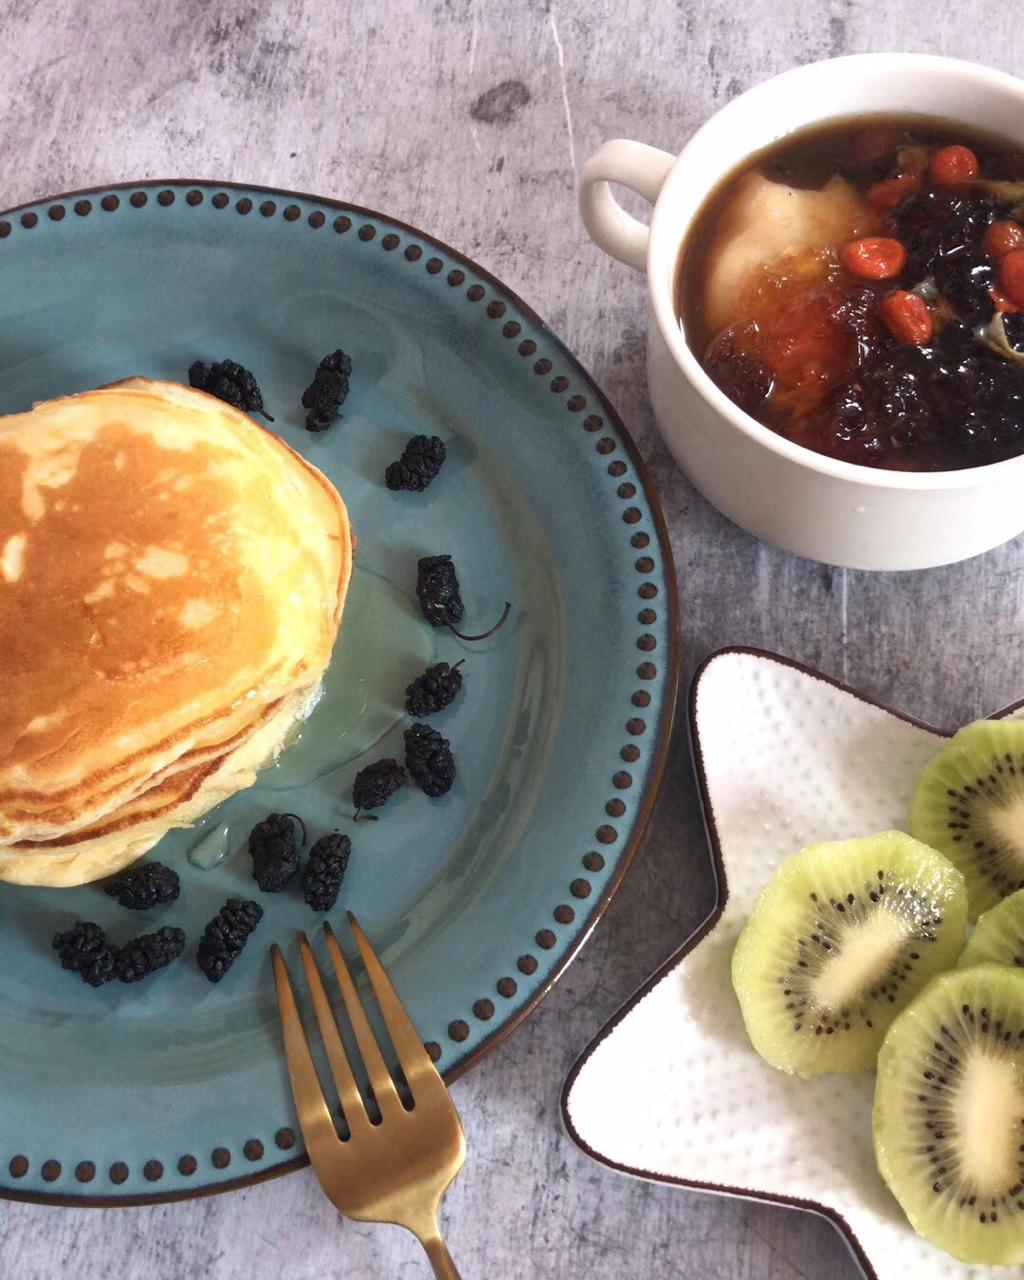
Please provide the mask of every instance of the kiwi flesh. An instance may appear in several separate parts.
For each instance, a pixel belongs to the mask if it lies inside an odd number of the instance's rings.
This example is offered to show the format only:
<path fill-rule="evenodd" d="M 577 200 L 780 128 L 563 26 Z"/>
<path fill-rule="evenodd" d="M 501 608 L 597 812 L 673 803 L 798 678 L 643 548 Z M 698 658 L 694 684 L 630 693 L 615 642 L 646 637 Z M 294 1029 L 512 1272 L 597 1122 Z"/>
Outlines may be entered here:
<path fill-rule="evenodd" d="M 732 979 L 752 1046 L 772 1066 L 804 1077 L 872 1071 L 885 1031 L 893 1019 L 934 974 L 952 966 L 963 947 L 967 901 L 963 877 L 944 857 L 901 832 L 889 831 L 872 837 L 814 845 L 786 859 L 755 903 L 733 953 Z"/>
<path fill-rule="evenodd" d="M 934 979 L 891 1025 L 879 1054 L 873 1118 L 874 1148 L 879 1171 L 918 1234 L 963 1262 L 1008 1265 L 1024 1262 L 1024 973 L 991 964 L 951 971 Z"/>
<path fill-rule="evenodd" d="M 1018 891 L 1003 900 L 980 917 L 972 935 L 958 961 L 958 968 L 989 963 L 1024 969 L 1024 891 Z"/>
<path fill-rule="evenodd" d="M 909 813 L 909 825 L 912 835 L 946 855 L 963 873 L 967 882 L 971 920 L 1010 894 L 1024 887 L 1024 720 L 976 721 L 960 730 L 923 770 L 917 781 Z"/>

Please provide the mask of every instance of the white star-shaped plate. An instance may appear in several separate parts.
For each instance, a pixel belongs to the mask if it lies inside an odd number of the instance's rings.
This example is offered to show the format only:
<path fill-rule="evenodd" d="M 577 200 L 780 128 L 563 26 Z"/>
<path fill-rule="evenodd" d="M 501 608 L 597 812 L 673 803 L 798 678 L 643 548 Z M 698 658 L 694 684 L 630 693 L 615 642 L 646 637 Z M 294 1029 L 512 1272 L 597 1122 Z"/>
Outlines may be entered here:
<path fill-rule="evenodd" d="M 874 1076 L 827 1077 L 805 1082 L 768 1067 L 750 1047 L 730 980 L 730 955 L 753 902 L 785 856 L 808 844 L 902 827 L 916 774 L 949 736 L 875 703 L 839 683 L 775 655 L 732 648 L 710 657 L 694 681 L 690 707 L 693 754 L 718 881 L 718 902 L 710 918 L 601 1031 L 576 1064 L 564 1088 L 563 1112 L 570 1134 L 588 1155 L 618 1170 L 651 1180 L 800 1207 L 824 1215 L 839 1227 L 867 1276 L 875 1280 L 987 1280 L 1011 1274 L 1005 1269 L 960 1264 L 915 1235 L 876 1170 L 870 1133 Z"/>

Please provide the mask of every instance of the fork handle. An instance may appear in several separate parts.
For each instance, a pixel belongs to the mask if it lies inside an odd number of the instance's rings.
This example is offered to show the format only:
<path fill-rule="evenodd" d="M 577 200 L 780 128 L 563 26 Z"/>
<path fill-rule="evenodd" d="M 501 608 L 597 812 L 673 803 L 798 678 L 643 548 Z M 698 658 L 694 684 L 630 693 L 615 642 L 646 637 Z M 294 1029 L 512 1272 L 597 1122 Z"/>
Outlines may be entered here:
<path fill-rule="evenodd" d="M 437 1280 L 461 1280 L 460 1275 L 440 1235 L 420 1240 L 431 1264 Z"/>

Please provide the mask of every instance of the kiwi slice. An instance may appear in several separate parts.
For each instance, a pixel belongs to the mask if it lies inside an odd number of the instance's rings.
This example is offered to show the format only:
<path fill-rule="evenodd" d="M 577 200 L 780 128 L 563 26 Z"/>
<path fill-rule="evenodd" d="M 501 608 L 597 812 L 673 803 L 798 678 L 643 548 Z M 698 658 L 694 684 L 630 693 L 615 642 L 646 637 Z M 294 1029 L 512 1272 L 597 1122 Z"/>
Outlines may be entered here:
<path fill-rule="evenodd" d="M 973 933 L 958 961 L 958 967 L 968 967 L 981 964 L 996 964 L 1024 969 L 1024 892 L 1020 891 L 1003 900 L 980 917 Z"/>
<path fill-rule="evenodd" d="M 1024 888 L 1024 721 L 977 721 L 960 730 L 920 773 L 910 807 L 909 826 L 913 835 L 946 855 L 964 874 L 968 886 L 970 918 L 974 919 L 1009 894 Z"/>
<path fill-rule="evenodd" d="M 991 964 L 949 972 L 934 979 L 893 1023 L 880 1050 L 873 1116 L 874 1146 L 879 1171 L 918 1233 L 963 1262 L 1009 1265 L 1024 1262 L 1024 973 Z"/>
<path fill-rule="evenodd" d="M 872 1071 L 886 1028 L 931 976 L 953 965 L 963 945 L 967 903 L 963 877 L 944 857 L 901 832 L 891 831 L 867 838 L 817 844 L 787 858 L 757 900 L 733 952 L 732 978 L 750 1040 L 758 1053 L 774 1067 L 805 1077 Z"/>

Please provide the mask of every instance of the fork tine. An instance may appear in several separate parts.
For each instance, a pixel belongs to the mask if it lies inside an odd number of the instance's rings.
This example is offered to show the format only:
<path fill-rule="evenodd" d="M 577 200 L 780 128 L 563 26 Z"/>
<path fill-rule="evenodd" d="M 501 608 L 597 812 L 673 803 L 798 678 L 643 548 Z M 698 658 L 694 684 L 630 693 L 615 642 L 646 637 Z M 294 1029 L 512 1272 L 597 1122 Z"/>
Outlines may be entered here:
<path fill-rule="evenodd" d="M 423 1082 L 422 1072 L 426 1070 L 431 1077 L 439 1081 L 440 1077 L 423 1044 L 422 1040 L 399 998 L 391 982 L 355 916 L 348 911 L 348 918 L 368 976 L 404 1074 L 412 1089 L 414 1077 Z"/>
<path fill-rule="evenodd" d="M 279 947 L 275 944 L 272 948 L 272 958 L 287 1064 L 294 1100 L 306 1146 L 314 1165 L 328 1157 L 339 1141 L 304 1034 L 287 968 Z"/>
<path fill-rule="evenodd" d="M 324 927 L 329 955 L 341 990 L 343 1000 L 374 1095 L 382 1114 L 404 1112 L 404 1108 L 400 1100 L 393 1080 L 385 1063 L 376 1039 L 368 1021 L 340 947 L 329 923 L 325 922 Z"/>
<path fill-rule="evenodd" d="M 369 1124 L 369 1120 L 323 984 L 318 965 L 304 931 L 299 933 L 300 952 L 324 1046 L 343 1112 L 350 1131 Z"/>

